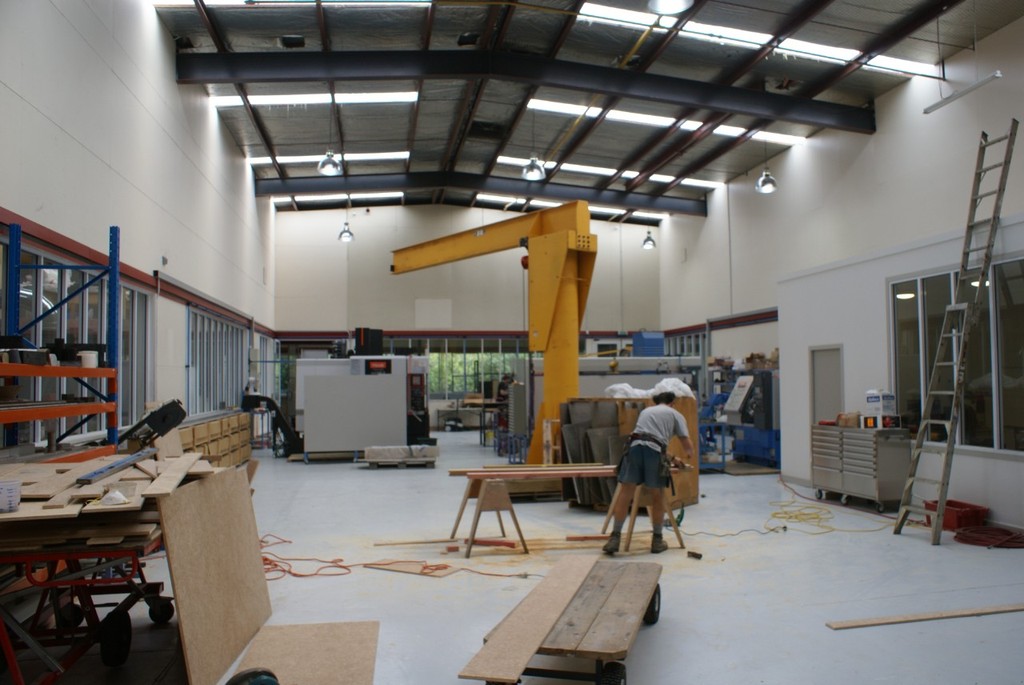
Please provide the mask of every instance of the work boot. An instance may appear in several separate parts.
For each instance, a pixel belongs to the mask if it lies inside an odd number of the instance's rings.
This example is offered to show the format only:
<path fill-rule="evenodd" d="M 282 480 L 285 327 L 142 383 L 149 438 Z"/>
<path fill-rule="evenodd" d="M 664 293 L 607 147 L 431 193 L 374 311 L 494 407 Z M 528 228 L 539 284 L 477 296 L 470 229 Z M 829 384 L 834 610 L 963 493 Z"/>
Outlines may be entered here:
<path fill-rule="evenodd" d="M 612 532 L 609 537 L 603 548 L 603 552 L 609 555 L 613 555 L 619 551 L 621 534 L 618 532 Z"/>
<path fill-rule="evenodd" d="M 664 540 L 662 534 L 654 534 L 652 538 L 651 549 L 651 553 L 657 554 L 666 551 L 668 548 L 668 544 Z"/>

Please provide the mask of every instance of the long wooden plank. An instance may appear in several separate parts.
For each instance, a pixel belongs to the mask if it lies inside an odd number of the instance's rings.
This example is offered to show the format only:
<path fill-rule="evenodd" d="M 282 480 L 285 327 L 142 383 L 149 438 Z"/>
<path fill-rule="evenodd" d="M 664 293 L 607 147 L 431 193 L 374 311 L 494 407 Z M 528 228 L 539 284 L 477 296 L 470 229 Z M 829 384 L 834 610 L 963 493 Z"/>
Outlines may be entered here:
<path fill-rule="evenodd" d="M 989 615 L 1024 611 L 1024 604 L 1013 604 L 1009 605 L 999 605 L 974 609 L 954 610 L 890 616 L 875 618 L 827 622 L 826 626 L 834 630 L 839 630 L 926 621 Z"/>
<path fill-rule="evenodd" d="M 574 654 L 607 600 L 608 596 L 626 569 L 626 563 L 598 561 L 578 592 L 545 639 L 538 651 L 545 654 L 566 655 Z"/>
<path fill-rule="evenodd" d="M 500 683 L 516 683 L 547 635 L 580 587 L 598 559 L 596 556 L 562 558 L 501 623 L 484 646 L 459 673 L 459 678 L 489 681 Z"/>
<path fill-rule="evenodd" d="M 167 459 L 161 463 L 169 465 L 142 493 L 144 497 L 153 497 L 160 498 L 169 496 L 178 486 L 185 477 L 188 471 L 202 455 L 195 453 L 190 453 L 176 459 Z"/>
<path fill-rule="evenodd" d="M 304 685 L 373 685 L 379 629 L 379 623 L 375 621 L 357 622 L 287 625 L 265 625 L 260 629 L 238 667 L 239 671 L 255 668 L 265 668 L 273 672 L 280 683 L 292 683 Z"/>
<path fill-rule="evenodd" d="M 0 513 L 0 522 L 40 520 L 49 519 L 72 518 L 77 517 L 82 508 L 82 504 L 70 504 L 60 508 L 44 509 L 44 502 L 34 501 L 21 501 L 18 511 L 6 513 Z"/>
<path fill-rule="evenodd" d="M 472 480 L 492 479 L 507 480 L 535 480 L 540 479 L 565 478 L 612 477 L 616 475 L 615 467 L 610 466 L 603 467 L 571 470 L 548 471 L 542 470 L 520 471 L 473 471 L 466 474 L 466 478 Z"/>
<path fill-rule="evenodd" d="M 90 473 L 98 468 L 116 460 L 116 457 L 108 456 L 88 461 L 77 465 L 73 468 L 39 481 L 31 485 L 22 488 L 22 497 L 30 499 L 48 499 L 54 496 L 75 484 L 78 477 Z"/>
<path fill-rule="evenodd" d="M 218 682 L 271 614 L 270 598 L 260 553 L 259 540 L 249 487 L 244 470 L 230 469 L 209 477 L 186 483 L 158 501 L 168 564 L 174 589 L 179 628 L 189 682 L 198 685 Z M 325 642 L 311 647 L 328 651 L 338 646 Z"/>
<path fill-rule="evenodd" d="M 650 600 L 660 577 L 661 565 L 656 563 L 627 563 L 625 570 L 584 638 L 580 643 L 576 653 L 580 657 L 607 660 L 624 659 L 635 640 Z"/>

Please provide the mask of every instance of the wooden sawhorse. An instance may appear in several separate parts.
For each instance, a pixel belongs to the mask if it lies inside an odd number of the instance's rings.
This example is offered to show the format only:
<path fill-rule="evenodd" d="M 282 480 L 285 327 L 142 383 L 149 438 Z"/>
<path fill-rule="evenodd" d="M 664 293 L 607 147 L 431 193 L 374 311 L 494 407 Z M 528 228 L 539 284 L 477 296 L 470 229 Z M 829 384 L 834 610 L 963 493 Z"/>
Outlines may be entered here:
<path fill-rule="evenodd" d="M 476 505 L 469 535 L 467 541 L 465 557 L 469 558 L 475 541 L 477 529 L 481 513 L 487 511 L 492 511 L 496 513 L 502 538 L 506 534 L 501 515 L 501 511 L 508 511 L 523 548 L 523 553 L 529 553 L 528 548 L 517 519 L 505 481 L 498 479 L 469 479 L 450 538 L 455 540 L 459 525 L 469 498 L 476 498 Z"/>
<path fill-rule="evenodd" d="M 668 487 L 653 491 L 642 485 L 638 485 L 635 490 L 630 509 L 628 527 L 624 539 L 623 551 L 629 551 L 632 536 L 640 505 L 641 494 L 645 491 L 649 492 L 651 497 L 660 497 L 664 508 L 681 549 L 685 549 L 683 538 L 677 522 L 669 505 Z M 609 524 L 612 519 L 616 503 L 621 494 L 621 483 L 617 483 L 612 499 L 601 530 L 602 534 L 607 533 Z"/>

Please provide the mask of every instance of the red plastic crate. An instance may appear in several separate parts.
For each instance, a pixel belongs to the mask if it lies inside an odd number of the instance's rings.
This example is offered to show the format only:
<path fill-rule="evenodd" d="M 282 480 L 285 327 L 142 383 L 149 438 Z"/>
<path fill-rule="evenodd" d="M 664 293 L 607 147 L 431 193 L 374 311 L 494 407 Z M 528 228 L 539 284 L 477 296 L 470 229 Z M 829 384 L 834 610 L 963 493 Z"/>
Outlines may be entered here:
<path fill-rule="evenodd" d="M 984 525 L 989 509 L 986 507 L 952 499 L 947 499 L 942 529 L 954 531 L 960 528 Z M 931 511 L 935 511 L 937 507 L 937 501 L 925 501 L 925 508 Z M 931 525 L 931 516 L 926 516 L 927 524 Z"/>

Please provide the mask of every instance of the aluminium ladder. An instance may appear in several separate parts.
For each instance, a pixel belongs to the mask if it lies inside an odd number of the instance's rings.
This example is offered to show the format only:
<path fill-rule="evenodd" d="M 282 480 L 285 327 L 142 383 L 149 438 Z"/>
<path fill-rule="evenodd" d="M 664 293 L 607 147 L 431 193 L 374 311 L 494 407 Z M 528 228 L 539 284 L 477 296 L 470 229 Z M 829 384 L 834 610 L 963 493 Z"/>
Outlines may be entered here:
<path fill-rule="evenodd" d="M 968 339 L 988 292 L 987 287 L 993 247 L 1000 220 L 1001 207 L 1019 121 L 1012 119 L 1009 131 L 1003 136 L 990 140 L 985 132 L 981 134 L 960 266 L 954 289 L 953 303 L 947 306 L 922 408 L 921 420 L 912 450 L 909 468 L 893 533 L 899 534 L 912 512 L 930 517 L 931 541 L 934 546 L 940 543 L 955 443 L 962 409 Z M 936 479 L 917 476 L 922 453 L 942 456 L 941 475 Z M 911 502 L 922 497 L 915 493 L 915 483 L 934 487 L 936 491 L 935 510 Z M 998 171 L 998 182 L 983 189 L 983 182 L 992 171 Z M 989 152 L 1001 154 L 1002 159 L 994 163 L 985 162 Z M 983 206 L 991 208 L 991 213 L 979 210 Z M 1000 153 L 995 146 L 1006 144 Z"/>

